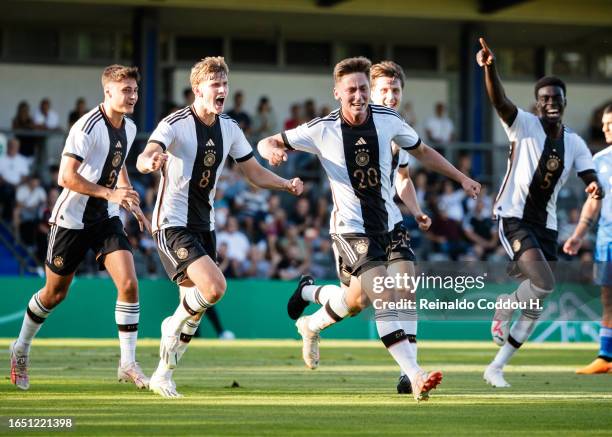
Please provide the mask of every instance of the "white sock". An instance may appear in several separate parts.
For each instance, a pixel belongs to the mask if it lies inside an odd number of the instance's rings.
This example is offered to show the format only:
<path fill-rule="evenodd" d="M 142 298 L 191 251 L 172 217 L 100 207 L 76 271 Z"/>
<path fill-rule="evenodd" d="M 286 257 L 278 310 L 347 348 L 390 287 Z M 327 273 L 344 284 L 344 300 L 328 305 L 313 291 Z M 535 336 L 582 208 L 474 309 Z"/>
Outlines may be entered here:
<path fill-rule="evenodd" d="M 322 286 L 312 285 L 307 285 L 302 288 L 302 292 L 301 294 L 303 299 L 310 302 L 317 303 L 321 305 L 325 305 L 334 294 L 339 294 L 343 293 L 342 288 L 336 285 L 326 285 Z"/>
<path fill-rule="evenodd" d="M 418 318 L 416 310 L 409 310 L 398 310 L 398 317 L 400 326 L 408 337 L 408 342 L 414 356 L 416 361 L 418 357 L 417 332 L 418 324 L 417 318 Z"/>
<path fill-rule="evenodd" d="M 138 334 L 138 328 L 140 309 L 139 302 L 132 303 L 117 301 L 115 309 L 115 319 L 118 329 L 118 333 L 120 344 L 121 356 L 120 365 L 124 366 L 136 361 L 135 356 L 136 346 Z"/>
<path fill-rule="evenodd" d="M 158 364 L 158 366 L 154 373 L 155 374 L 161 376 L 159 377 L 167 378 L 171 378 L 173 374 L 174 369 L 171 369 L 167 368 L 165 363 L 161 360 L 160 360 Z"/>
<path fill-rule="evenodd" d="M 186 322 L 181 331 L 180 337 L 180 341 L 179 345 L 177 349 L 178 361 L 184 355 L 193 336 L 197 330 L 200 324 L 201 320 L 196 320 L 190 319 L 186 321 Z"/>
<path fill-rule="evenodd" d="M 28 355 L 30 350 L 32 340 L 38 332 L 51 311 L 41 304 L 39 295 L 41 290 L 40 290 L 32 296 L 28 304 L 26 312 L 22 323 L 22 327 L 17 341 L 15 345 L 15 350 L 23 355 Z"/>
<path fill-rule="evenodd" d="M 377 328 L 379 336 L 381 340 L 389 352 L 400 367 L 403 373 L 407 375 L 412 382 L 419 371 L 421 371 L 416 358 L 416 348 L 412 347 L 408 337 L 405 332 L 401 329 L 399 321 L 395 320 L 381 320 L 381 324 L 377 322 Z"/>
<path fill-rule="evenodd" d="M 177 307 L 168 324 L 168 329 L 175 335 L 179 335 L 186 321 L 195 315 L 203 312 L 214 304 L 209 303 L 201 294 L 196 287 L 192 287 L 185 290 L 185 295 Z"/>
<path fill-rule="evenodd" d="M 326 304 L 309 317 L 308 315 L 308 325 L 309 329 L 315 332 L 318 332 L 345 318 L 349 314 L 349 310 L 344 298 L 344 293 L 339 294 L 333 294 Z"/>

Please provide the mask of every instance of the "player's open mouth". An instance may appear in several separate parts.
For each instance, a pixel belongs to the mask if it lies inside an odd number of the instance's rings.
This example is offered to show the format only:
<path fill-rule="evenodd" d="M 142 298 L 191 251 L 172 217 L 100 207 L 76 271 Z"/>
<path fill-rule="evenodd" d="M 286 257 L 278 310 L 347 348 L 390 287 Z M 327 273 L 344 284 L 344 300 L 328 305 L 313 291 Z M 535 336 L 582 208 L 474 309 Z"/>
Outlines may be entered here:
<path fill-rule="evenodd" d="M 560 115 L 560 111 L 557 109 L 551 109 L 546 111 L 546 115 L 549 117 L 559 117 Z"/>
<path fill-rule="evenodd" d="M 223 107 L 225 99 L 225 97 L 224 96 L 220 96 L 215 99 L 215 105 L 220 106 L 218 107 Z"/>

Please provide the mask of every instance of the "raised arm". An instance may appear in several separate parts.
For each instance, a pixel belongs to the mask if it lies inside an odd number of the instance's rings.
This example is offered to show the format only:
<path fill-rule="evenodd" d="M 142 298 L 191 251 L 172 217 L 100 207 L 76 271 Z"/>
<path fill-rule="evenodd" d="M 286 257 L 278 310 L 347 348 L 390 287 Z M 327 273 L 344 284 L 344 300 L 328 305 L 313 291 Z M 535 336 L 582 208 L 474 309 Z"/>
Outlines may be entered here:
<path fill-rule="evenodd" d="M 417 197 L 415 188 L 410 176 L 408 167 L 400 167 L 397 174 L 397 178 L 395 182 L 396 190 L 398 195 L 408 210 L 414 217 L 422 231 L 427 231 L 431 224 L 431 220 L 421 209 Z"/>
<path fill-rule="evenodd" d="M 138 157 L 136 166 L 139 172 L 145 174 L 156 171 L 161 168 L 162 168 L 168 157 L 164 150 L 158 142 L 149 142 L 143 151 Z"/>
<path fill-rule="evenodd" d="M 512 125 L 516 117 L 518 110 L 516 106 L 506 95 L 499 75 L 496 68 L 495 57 L 493 53 L 487 45 L 484 38 L 478 38 L 482 48 L 477 54 L 476 58 L 478 65 L 484 68 L 485 84 L 489 99 L 496 110 L 499 116 L 508 126 Z"/>
<path fill-rule="evenodd" d="M 300 178 L 295 178 L 288 180 L 281 177 L 260 165 L 258 161 L 253 157 L 245 161 L 237 163 L 238 167 L 245 176 L 249 182 L 258 187 L 262 188 L 280 190 L 286 191 L 297 196 L 301 195 L 303 188 L 303 183 Z"/>
<path fill-rule="evenodd" d="M 92 197 L 105 199 L 111 202 L 119 204 L 127 209 L 132 205 L 139 205 L 139 198 L 137 192 L 131 189 L 121 188 L 114 189 L 96 184 L 89 181 L 82 177 L 77 171 L 81 165 L 81 161 L 73 156 L 68 155 L 64 155 L 61 160 L 58 178 L 58 184 L 64 188 Z"/>
<path fill-rule="evenodd" d="M 285 142 L 282 137 L 281 133 L 265 138 L 258 142 L 257 148 L 261 156 L 274 166 L 278 166 L 287 160 L 287 156 Z"/>
<path fill-rule="evenodd" d="M 481 184 L 473 180 L 462 173 L 449 162 L 439 153 L 422 141 L 418 147 L 408 150 L 409 153 L 416 158 L 428 169 L 441 174 L 460 184 L 468 197 L 476 198 L 480 192 Z"/>

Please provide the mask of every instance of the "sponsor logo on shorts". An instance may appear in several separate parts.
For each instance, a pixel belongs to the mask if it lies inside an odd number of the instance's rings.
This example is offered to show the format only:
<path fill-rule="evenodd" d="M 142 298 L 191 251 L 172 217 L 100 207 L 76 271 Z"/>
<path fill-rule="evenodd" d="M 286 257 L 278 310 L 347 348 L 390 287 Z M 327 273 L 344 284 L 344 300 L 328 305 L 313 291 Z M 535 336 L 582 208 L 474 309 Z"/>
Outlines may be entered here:
<path fill-rule="evenodd" d="M 185 248 L 180 248 L 176 251 L 177 257 L 181 260 L 183 260 L 187 258 L 188 256 L 188 250 Z"/>
<path fill-rule="evenodd" d="M 53 265 L 58 268 L 62 268 L 64 264 L 64 262 L 63 257 L 59 256 L 57 256 L 53 258 Z"/>
<path fill-rule="evenodd" d="M 520 240 L 516 239 L 518 240 L 514 240 L 512 244 L 512 248 L 514 252 L 518 252 L 521 248 L 521 244 Z"/>
<path fill-rule="evenodd" d="M 369 244 L 367 240 L 359 240 L 361 241 L 357 241 L 354 246 L 357 253 L 362 254 L 363 254 L 367 253 Z"/>

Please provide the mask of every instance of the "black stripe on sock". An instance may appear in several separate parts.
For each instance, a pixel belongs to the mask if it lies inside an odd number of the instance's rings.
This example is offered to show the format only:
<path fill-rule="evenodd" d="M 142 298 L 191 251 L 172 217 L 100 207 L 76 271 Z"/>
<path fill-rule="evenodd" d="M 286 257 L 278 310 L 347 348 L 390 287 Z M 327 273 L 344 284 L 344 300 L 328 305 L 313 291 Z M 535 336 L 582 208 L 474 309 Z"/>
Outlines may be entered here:
<path fill-rule="evenodd" d="M 609 363 L 610 362 L 612 361 L 612 357 L 609 357 L 605 355 L 598 355 L 598 358 L 600 358 L 604 360 Z"/>
<path fill-rule="evenodd" d="M 517 349 L 521 347 L 523 343 L 521 343 L 519 342 L 510 335 L 509 335 L 507 340 L 510 345 Z"/>
<path fill-rule="evenodd" d="M 320 304 L 319 297 L 320 292 L 323 287 L 324 286 L 319 286 L 315 291 L 314 295 L 314 299 L 317 304 Z"/>
<path fill-rule="evenodd" d="M 192 315 L 196 315 L 199 313 L 197 312 L 191 308 L 189 306 L 186 301 L 186 298 L 184 298 L 182 302 L 183 306 L 188 313 Z"/>
<path fill-rule="evenodd" d="M 386 348 L 388 348 L 395 344 L 404 340 L 408 339 L 408 337 L 405 333 L 403 329 L 400 329 L 385 335 L 381 337 L 381 341 L 382 341 Z"/>
<path fill-rule="evenodd" d="M 50 313 L 49 312 L 42 304 L 40 301 L 38 294 L 37 293 L 34 297 L 35 302 L 41 311 L 42 312 L 46 314 Z"/>
<path fill-rule="evenodd" d="M 337 322 L 343 319 L 342 318 L 342 317 L 335 313 L 332 309 L 329 302 L 327 302 L 325 306 L 325 309 L 329 316 Z"/>
<path fill-rule="evenodd" d="M 199 291 L 195 291 L 195 295 L 196 299 L 200 306 L 206 309 L 211 307 L 212 305 L 206 301 L 200 293 Z"/>
<path fill-rule="evenodd" d="M 46 319 L 37 315 L 28 307 L 27 308 L 27 314 L 35 323 L 42 324 Z"/>
<path fill-rule="evenodd" d="M 184 343 L 189 343 L 191 340 L 193 336 L 193 335 L 186 334 L 181 332 L 180 337 L 180 341 Z"/>
<path fill-rule="evenodd" d="M 406 334 L 407 338 L 410 343 L 417 343 L 417 340 L 416 335 L 410 334 Z"/>
<path fill-rule="evenodd" d="M 134 323 L 136 324 L 117 324 L 118 330 L 122 332 L 134 332 L 138 331 L 138 323 Z"/>

